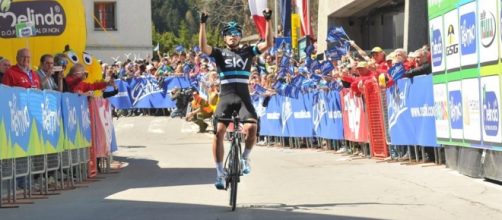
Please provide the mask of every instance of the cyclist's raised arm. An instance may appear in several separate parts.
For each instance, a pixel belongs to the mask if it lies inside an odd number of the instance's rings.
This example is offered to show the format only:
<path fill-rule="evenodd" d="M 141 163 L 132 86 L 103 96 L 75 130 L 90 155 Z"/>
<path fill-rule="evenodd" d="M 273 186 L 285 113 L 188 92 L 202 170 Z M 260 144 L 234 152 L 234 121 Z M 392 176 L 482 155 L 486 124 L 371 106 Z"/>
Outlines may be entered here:
<path fill-rule="evenodd" d="M 210 55 L 212 52 L 212 47 L 207 44 L 207 40 L 206 35 L 205 26 L 208 16 L 205 12 L 201 12 L 200 19 L 199 41 L 199 46 L 202 52 L 208 55 Z"/>
<path fill-rule="evenodd" d="M 259 50 L 261 54 L 273 46 L 273 34 L 271 21 L 272 11 L 268 8 L 263 11 L 263 14 L 266 20 L 266 37 L 265 41 L 258 44 L 258 50 Z"/>

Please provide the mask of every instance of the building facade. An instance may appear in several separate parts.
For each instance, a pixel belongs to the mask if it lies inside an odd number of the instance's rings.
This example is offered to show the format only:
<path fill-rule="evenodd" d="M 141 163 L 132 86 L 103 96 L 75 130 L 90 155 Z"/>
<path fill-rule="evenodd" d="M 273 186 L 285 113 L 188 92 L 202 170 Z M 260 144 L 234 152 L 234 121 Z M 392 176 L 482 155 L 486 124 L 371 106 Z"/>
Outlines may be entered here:
<path fill-rule="evenodd" d="M 351 39 L 355 41 L 360 47 L 366 50 L 371 50 L 372 47 L 378 46 L 386 50 L 390 50 L 398 48 L 403 48 L 409 51 L 415 50 L 428 43 L 428 36 L 427 0 L 319 0 L 318 23 L 318 51 L 321 52 L 327 49 L 326 40 L 328 29 L 333 26 L 342 26 L 345 30 Z"/>
<path fill-rule="evenodd" d="M 151 0 L 84 0 L 84 4 L 86 12 L 87 38 L 87 43 L 86 50 L 102 61 L 108 63 L 112 63 L 116 60 L 124 60 L 128 58 L 132 60 L 135 58 L 145 58 L 152 55 L 152 29 Z"/>

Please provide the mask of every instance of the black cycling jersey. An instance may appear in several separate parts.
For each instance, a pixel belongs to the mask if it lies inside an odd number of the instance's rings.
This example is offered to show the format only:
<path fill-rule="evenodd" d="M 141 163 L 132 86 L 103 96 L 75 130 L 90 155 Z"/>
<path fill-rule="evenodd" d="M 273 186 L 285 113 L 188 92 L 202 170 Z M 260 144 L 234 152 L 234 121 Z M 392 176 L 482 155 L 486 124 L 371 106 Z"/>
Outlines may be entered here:
<path fill-rule="evenodd" d="M 256 46 L 247 46 L 233 50 L 217 48 L 213 48 L 211 55 L 215 60 L 217 66 L 220 71 L 220 100 L 214 115 L 218 118 L 230 118 L 233 111 L 237 111 L 241 119 L 257 119 L 257 115 L 251 101 L 248 85 L 252 61 L 253 57 L 261 53 Z"/>
<path fill-rule="evenodd" d="M 215 60 L 217 66 L 220 72 L 221 94 L 232 93 L 236 93 L 237 91 L 236 87 L 246 87 L 247 89 L 253 57 L 260 54 L 257 46 L 246 46 L 241 48 L 231 50 L 226 48 L 213 48 L 211 55 Z"/>

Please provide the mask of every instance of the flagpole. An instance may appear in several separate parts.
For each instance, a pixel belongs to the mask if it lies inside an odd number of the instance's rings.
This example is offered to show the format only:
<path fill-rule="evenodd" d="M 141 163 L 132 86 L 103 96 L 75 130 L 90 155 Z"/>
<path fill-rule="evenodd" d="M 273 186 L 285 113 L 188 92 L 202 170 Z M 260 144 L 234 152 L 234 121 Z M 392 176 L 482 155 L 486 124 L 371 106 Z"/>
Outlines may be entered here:
<path fill-rule="evenodd" d="M 274 28 L 275 26 L 274 31 L 274 37 L 275 37 L 277 33 L 278 17 L 278 6 L 277 2 L 280 0 L 275 0 L 274 3 Z"/>

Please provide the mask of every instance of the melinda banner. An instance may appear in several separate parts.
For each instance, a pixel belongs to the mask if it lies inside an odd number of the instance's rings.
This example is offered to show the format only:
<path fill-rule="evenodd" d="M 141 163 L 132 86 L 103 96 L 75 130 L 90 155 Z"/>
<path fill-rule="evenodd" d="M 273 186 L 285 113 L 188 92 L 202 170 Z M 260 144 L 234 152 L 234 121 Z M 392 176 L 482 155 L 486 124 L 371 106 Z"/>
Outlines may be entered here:
<path fill-rule="evenodd" d="M 395 86 L 391 87 L 387 92 L 387 97 L 389 121 L 389 129 L 391 140 L 393 145 L 410 145 L 433 146 L 437 146 L 436 140 L 435 113 L 432 78 L 431 74 L 424 76 L 417 76 L 412 79 L 404 78 L 397 81 Z"/>
<path fill-rule="evenodd" d="M 348 89 L 343 89 L 340 93 L 342 101 L 341 100 L 343 124 L 344 139 L 357 142 L 368 142 L 369 140 L 368 126 L 366 114 L 365 105 L 362 97 L 356 96 L 353 92 Z"/>

